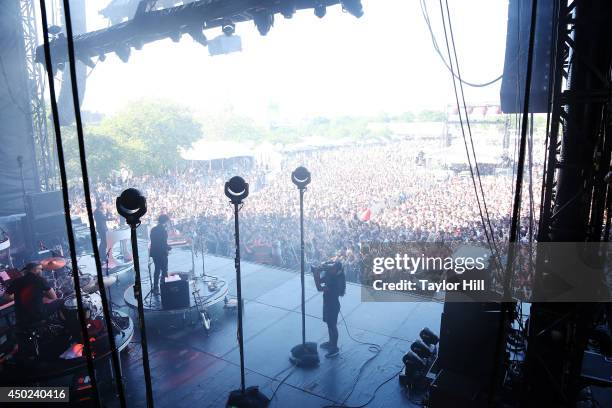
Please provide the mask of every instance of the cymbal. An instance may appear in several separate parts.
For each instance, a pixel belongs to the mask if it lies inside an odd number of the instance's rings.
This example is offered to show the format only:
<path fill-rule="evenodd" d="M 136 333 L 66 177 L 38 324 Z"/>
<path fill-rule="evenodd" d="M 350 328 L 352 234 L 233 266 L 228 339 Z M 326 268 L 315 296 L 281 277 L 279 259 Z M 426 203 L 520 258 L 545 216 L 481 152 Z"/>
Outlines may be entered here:
<path fill-rule="evenodd" d="M 55 270 L 60 269 L 66 266 L 66 261 L 64 258 L 58 257 L 50 257 L 52 258 L 48 258 L 44 259 L 40 262 L 43 269 L 48 270 Z"/>

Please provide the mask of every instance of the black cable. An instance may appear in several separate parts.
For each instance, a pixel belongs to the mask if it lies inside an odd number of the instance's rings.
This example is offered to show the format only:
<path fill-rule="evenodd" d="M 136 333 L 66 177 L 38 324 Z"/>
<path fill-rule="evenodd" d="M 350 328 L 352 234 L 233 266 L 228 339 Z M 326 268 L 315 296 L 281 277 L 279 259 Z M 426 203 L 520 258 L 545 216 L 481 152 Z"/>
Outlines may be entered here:
<path fill-rule="evenodd" d="M 93 398 L 96 406 L 101 407 L 101 403 L 96 380 L 91 347 L 85 314 L 84 310 L 77 265 L 76 247 L 74 233 L 70 213 L 70 207 L 68 191 L 68 185 L 64 155 L 58 111 L 49 42 L 49 36 L 45 0 L 40 0 L 40 4 L 43 34 L 45 62 L 49 83 L 50 100 L 52 112 L 52 117 L 56 141 L 56 144 L 62 189 L 62 194 L 65 220 L 71 260 L 73 264 L 73 277 L 75 288 L 75 296 L 77 303 L 77 311 L 81 328 L 81 332 L 84 348 L 87 368 L 92 389 Z"/>
<path fill-rule="evenodd" d="M 491 85 L 497 82 L 503 78 L 503 74 L 489 81 L 482 83 L 475 83 L 467 81 L 461 78 L 460 74 L 454 72 L 452 65 L 453 64 L 449 65 L 440 50 L 432 28 L 425 0 L 420 0 L 421 10 L 424 19 L 430 34 L 432 42 L 434 49 L 441 59 L 445 66 L 454 77 L 462 83 L 469 86 L 474 87 L 486 87 Z"/>
<path fill-rule="evenodd" d="M 87 168 L 85 146 L 82 121 L 78 93 L 78 88 L 72 26 L 69 0 L 63 0 L 65 22 L 68 53 L 69 70 L 71 82 L 71 89 L 72 93 L 80 161 L 81 168 L 86 209 L 95 264 L 97 275 L 97 282 L 100 289 L 100 293 L 103 310 L 103 315 L 109 336 L 109 344 L 112 351 L 111 356 L 111 362 L 116 384 L 118 396 L 121 407 L 126 407 L 125 393 L 123 387 L 120 361 L 115 342 L 109 305 L 102 273 L 102 268 L 99 251 L 90 192 L 88 172 Z M 72 268 L 77 268 L 76 263 Z"/>
<path fill-rule="evenodd" d="M 525 82 L 525 92 L 524 96 L 521 129 L 521 136 L 519 144 L 519 154 L 517 166 L 517 174 L 509 241 L 508 255 L 507 259 L 503 285 L 503 300 L 507 301 L 510 297 L 515 247 L 514 243 L 517 241 L 517 235 L 522 194 L 523 173 L 525 164 L 526 144 L 528 125 L 529 104 L 533 62 L 535 37 L 537 6 L 537 0 L 532 0 L 528 49 L 527 66 Z M 506 328 L 507 322 L 512 320 L 512 303 L 502 303 L 502 321 L 498 330 L 496 352 L 498 356 L 505 347 L 506 337 Z M 492 389 L 490 393 L 489 403 L 493 403 L 496 393 L 494 388 L 503 368 L 501 362 L 497 362 L 493 372 Z"/>
<path fill-rule="evenodd" d="M 463 104 L 466 122 L 472 154 L 474 158 L 474 164 L 478 181 L 478 183 L 482 197 L 482 202 L 485 216 L 491 236 L 490 238 L 495 252 L 495 259 L 501 269 L 501 261 L 499 255 L 499 250 L 496 243 L 495 236 L 491 223 L 484 190 L 482 183 L 479 167 L 475 150 L 469 117 L 466 104 L 465 95 L 461 79 L 459 81 L 459 86 Z M 448 1 L 446 0 L 445 3 L 453 54 L 458 77 L 461 78 L 458 58 L 454 38 L 454 36 L 448 3 Z M 486 226 L 482 225 L 485 229 L 486 232 Z"/>
<path fill-rule="evenodd" d="M 350 391 L 344 399 L 340 405 L 335 404 L 329 405 L 324 406 L 324 408 L 333 408 L 337 407 L 352 408 L 359 408 L 345 405 L 346 402 L 350 397 L 354 391 L 359 380 L 364 371 L 365 367 L 379 355 L 382 350 L 382 346 L 376 343 L 369 342 L 365 342 L 355 339 L 350 333 L 348 326 L 344 317 L 341 311 L 340 312 L 341 316 L 348 336 L 355 342 L 364 345 L 368 345 L 368 350 L 374 354 L 363 362 L 359 369 Z M 371 402 L 374 398 L 375 394 L 369 399 L 369 401 L 358 407 L 363 407 Z M 384 383 L 383 383 L 375 390 L 378 390 Z M 396 374 L 392 378 L 398 375 Z M 384 382 L 390 381 L 390 379 Z"/>
<path fill-rule="evenodd" d="M 277 392 L 280 388 L 286 381 L 295 371 L 295 369 L 293 369 L 281 380 L 279 384 L 274 391 L 271 397 L 270 398 L 270 403 L 274 399 Z M 292 368 L 296 368 L 293 364 L 288 367 L 277 374 L 274 378 L 279 377 L 277 376 Z"/>
<path fill-rule="evenodd" d="M 471 177 L 475 195 L 483 228 L 488 245 L 492 252 L 496 261 L 498 267 L 501 272 L 501 263 L 499 259 L 497 248 L 489 235 L 493 233 L 490 222 L 485 222 L 485 218 L 480 201 L 479 193 L 477 187 L 468 146 L 461 111 L 461 106 L 459 100 L 459 95 L 455 81 L 453 78 L 453 86 L 456 104 L 458 111 L 461 129 L 465 147 Z M 445 38 L 446 46 L 450 62 L 452 63 L 451 51 L 447 31 L 443 8 L 441 0 L 439 2 Z M 467 118 L 467 109 L 465 105 L 465 98 L 464 101 L 464 109 Z M 482 185 L 480 182 L 480 186 L 482 190 Z M 482 191 L 483 195 L 484 200 L 484 191 Z M 489 229 L 486 228 L 488 224 Z"/>

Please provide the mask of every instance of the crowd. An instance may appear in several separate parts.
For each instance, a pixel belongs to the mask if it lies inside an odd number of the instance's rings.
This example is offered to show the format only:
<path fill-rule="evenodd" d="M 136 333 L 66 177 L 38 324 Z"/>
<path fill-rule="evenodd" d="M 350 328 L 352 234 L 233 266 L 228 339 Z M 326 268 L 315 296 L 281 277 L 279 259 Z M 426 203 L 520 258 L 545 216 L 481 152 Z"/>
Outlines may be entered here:
<path fill-rule="evenodd" d="M 472 180 L 469 174 L 435 169 L 425 164 L 430 154 L 423 155 L 409 140 L 374 146 L 370 145 L 331 148 L 286 154 L 279 169 L 272 170 L 247 160 L 230 160 L 221 168 L 210 167 L 208 163 L 197 163 L 183 170 L 171 172 L 163 176 L 134 178 L 127 176 L 95 185 L 95 195 L 103 204 L 109 218 L 118 221 L 114 207 L 114 199 L 122 189 L 131 186 L 139 188 L 147 198 L 149 210 L 143 223 L 153 225 L 160 214 L 168 214 L 176 231 L 186 237 L 196 237 L 196 241 L 203 240 L 208 253 L 232 257 L 234 249 L 233 209 L 223 191 L 224 184 L 232 175 L 242 175 L 251 185 L 251 193 L 240 212 L 241 232 L 244 259 L 290 268 L 299 267 L 299 193 L 290 180 L 291 171 L 302 164 L 312 173 L 312 181 L 305 194 L 305 250 L 307 263 L 319 262 L 335 256 L 344 262 L 348 280 L 360 281 L 361 248 L 364 242 L 436 241 L 487 244 Z M 514 177 L 507 171 L 500 175 L 481 176 L 489 219 L 494 231 L 493 238 L 496 242 L 508 241 Z M 521 220 L 521 240 L 527 240 L 529 228 L 529 209 L 525 204 Z M 540 173 L 534 176 L 533 190 L 534 208 L 538 209 Z"/>

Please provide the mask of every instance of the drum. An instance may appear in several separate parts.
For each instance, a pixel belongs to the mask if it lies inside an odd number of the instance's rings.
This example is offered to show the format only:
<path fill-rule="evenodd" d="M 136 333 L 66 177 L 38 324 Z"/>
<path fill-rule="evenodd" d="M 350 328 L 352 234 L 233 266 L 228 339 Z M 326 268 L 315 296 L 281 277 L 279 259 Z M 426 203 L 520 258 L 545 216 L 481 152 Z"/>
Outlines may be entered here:
<path fill-rule="evenodd" d="M 74 283 L 72 276 L 68 275 L 57 280 L 57 286 L 55 290 L 59 292 L 58 296 L 63 297 L 74 294 Z M 84 274 L 79 277 L 79 281 L 81 289 L 81 292 L 86 294 L 95 292 L 97 288 L 96 280 L 94 276 L 89 274 Z"/>
<path fill-rule="evenodd" d="M 102 303 L 100 294 L 96 293 L 82 294 L 83 307 L 85 311 L 85 317 L 88 319 L 94 319 L 102 315 L 103 311 Z M 64 321 L 78 321 L 78 310 L 76 297 L 75 295 L 71 295 L 65 298 L 61 312 L 61 316 Z"/>
<path fill-rule="evenodd" d="M 79 277 L 79 280 L 81 288 L 81 289 L 83 293 L 92 293 L 96 291 L 97 289 L 97 284 L 96 280 L 94 276 L 90 274 L 84 274 Z"/>

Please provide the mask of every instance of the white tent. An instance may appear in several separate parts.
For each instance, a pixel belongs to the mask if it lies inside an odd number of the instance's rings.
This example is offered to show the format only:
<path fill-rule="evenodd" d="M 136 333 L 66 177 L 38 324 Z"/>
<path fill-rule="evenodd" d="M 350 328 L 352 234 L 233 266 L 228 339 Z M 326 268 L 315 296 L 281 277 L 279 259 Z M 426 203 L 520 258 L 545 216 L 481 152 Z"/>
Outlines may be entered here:
<path fill-rule="evenodd" d="M 236 157 L 253 157 L 255 153 L 253 142 L 247 142 L 213 141 L 200 140 L 192 145 L 191 149 L 181 150 L 181 157 L 186 160 L 209 161 L 214 160 L 235 158 Z"/>

